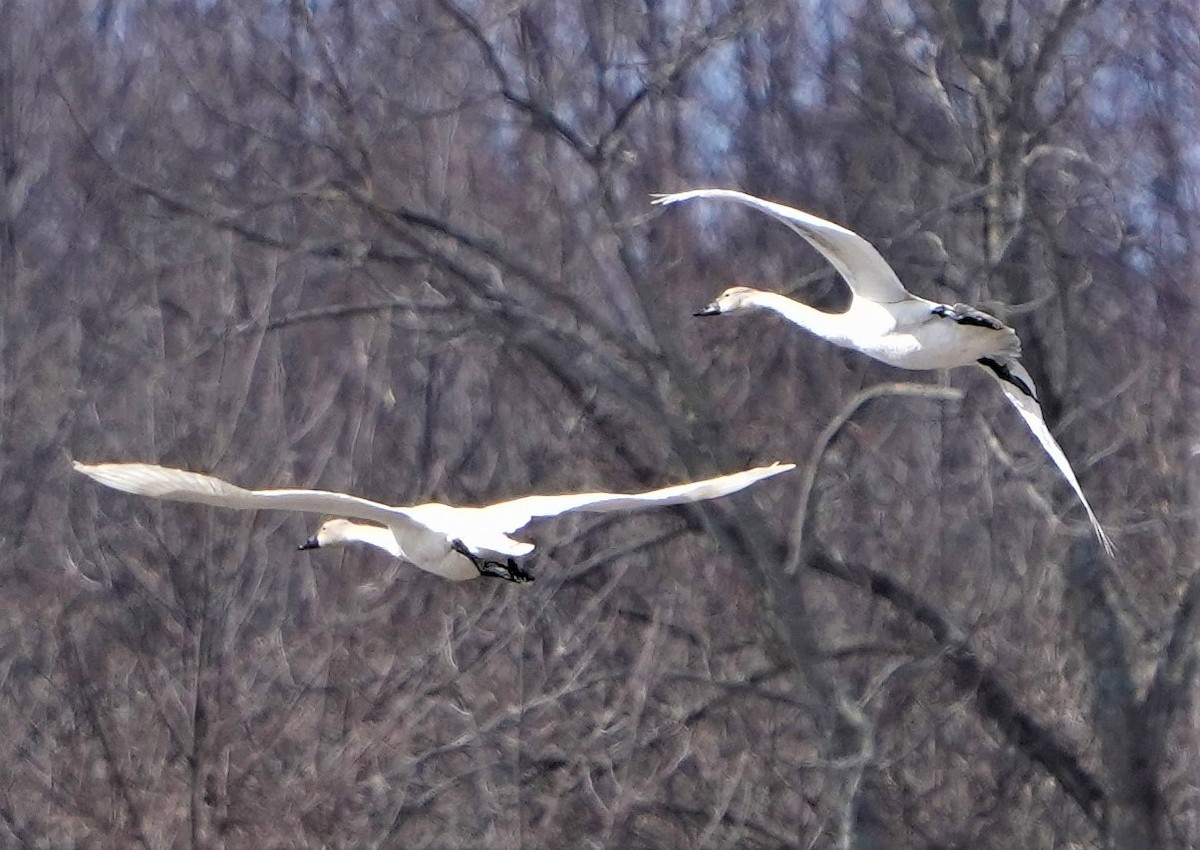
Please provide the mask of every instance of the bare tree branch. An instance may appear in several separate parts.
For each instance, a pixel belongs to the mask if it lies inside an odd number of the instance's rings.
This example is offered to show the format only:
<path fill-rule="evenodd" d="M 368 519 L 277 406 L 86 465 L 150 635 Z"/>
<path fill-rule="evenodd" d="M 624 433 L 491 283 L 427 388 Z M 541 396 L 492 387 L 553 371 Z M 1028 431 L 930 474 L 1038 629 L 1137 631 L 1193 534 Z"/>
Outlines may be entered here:
<path fill-rule="evenodd" d="M 1145 699 L 1146 710 L 1151 719 L 1146 725 L 1162 740 L 1176 717 L 1188 709 L 1195 689 L 1200 641 L 1200 569 L 1194 571 L 1185 586 L 1184 592 L 1176 610 L 1164 651 L 1159 661 Z"/>
<path fill-rule="evenodd" d="M 813 496 L 820 467 L 830 446 L 841 430 L 863 406 L 872 401 L 884 397 L 910 397 L 952 401 L 960 401 L 964 394 L 961 390 L 927 384 L 893 382 L 873 386 L 855 394 L 827 424 L 818 436 L 803 472 L 797 509 L 789 541 L 789 554 L 784 566 L 784 575 L 795 576 L 806 554 L 804 546 L 806 530 L 811 524 L 815 505 Z"/>
<path fill-rule="evenodd" d="M 906 587 L 894 576 L 861 564 L 840 561 L 820 548 L 808 555 L 807 567 L 861 587 L 887 601 L 929 631 L 934 640 L 943 648 L 946 661 L 951 667 L 956 688 L 975 695 L 975 705 L 981 716 L 995 724 L 1004 739 L 1046 770 L 1063 790 L 1099 829 L 1104 825 L 1106 793 L 1100 783 L 1085 769 L 1076 755 L 1049 730 L 1024 711 L 997 675 L 978 659 L 964 632 L 930 602 Z"/>

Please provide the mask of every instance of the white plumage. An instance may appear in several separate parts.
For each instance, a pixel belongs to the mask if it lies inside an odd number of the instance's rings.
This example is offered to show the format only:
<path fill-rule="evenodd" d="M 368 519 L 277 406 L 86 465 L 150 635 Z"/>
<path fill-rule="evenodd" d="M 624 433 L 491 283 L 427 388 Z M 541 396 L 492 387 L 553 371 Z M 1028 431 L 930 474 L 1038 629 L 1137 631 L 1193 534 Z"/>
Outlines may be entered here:
<path fill-rule="evenodd" d="M 75 470 L 112 489 L 153 498 L 248 510 L 272 509 L 336 515 L 376 523 L 372 525 L 338 518 L 328 521 L 300 548 L 305 549 L 356 543 L 375 546 L 422 569 L 451 580 L 462 581 L 483 575 L 521 582 L 533 580 L 513 559 L 532 552 L 533 545 L 508 537 L 534 519 L 578 511 L 605 512 L 701 501 L 732 494 L 757 482 L 793 469 L 795 464 L 777 464 L 637 494 L 588 493 L 526 497 L 483 507 L 456 507 L 435 503 L 400 508 L 337 492 L 301 489 L 247 490 L 208 475 L 142 463 L 86 464 L 74 461 Z"/>
<path fill-rule="evenodd" d="M 998 381 L 1004 393 L 1077 494 L 1101 543 L 1111 557 L 1115 550 L 1088 501 L 1067 458 L 1046 425 L 1032 379 L 1020 362 L 1020 343 L 1014 330 L 990 315 L 963 304 L 944 305 L 910 294 L 881 254 L 864 238 L 845 228 L 805 212 L 733 190 L 697 189 L 655 197 L 654 204 L 668 205 L 692 199 L 725 200 L 748 206 L 780 220 L 820 252 L 839 272 L 851 289 L 851 302 L 845 313 L 826 313 L 782 295 L 739 286 L 728 289 L 696 315 L 709 316 L 756 308 L 771 310 L 816 335 L 896 367 L 921 370 L 973 365 L 981 366 Z"/>

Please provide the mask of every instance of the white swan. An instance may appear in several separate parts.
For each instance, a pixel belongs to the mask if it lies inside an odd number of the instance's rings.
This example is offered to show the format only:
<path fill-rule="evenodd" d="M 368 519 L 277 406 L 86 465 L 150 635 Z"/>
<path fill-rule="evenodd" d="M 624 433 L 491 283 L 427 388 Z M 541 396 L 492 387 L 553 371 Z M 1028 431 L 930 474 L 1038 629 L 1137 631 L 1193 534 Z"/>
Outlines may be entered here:
<path fill-rule="evenodd" d="M 837 270 L 850 287 L 852 297 L 848 310 L 839 314 L 826 313 L 781 295 L 739 286 L 728 289 L 695 316 L 711 316 L 752 308 L 769 309 L 822 338 L 898 367 L 910 369 L 936 369 L 978 364 L 991 374 L 1077 494 L 1098 537 L 1111 558 L 1115 550 L 1088 501 L 1064 453 L 1046 426 L 1032 379 L 1020 362 L 1020 342 L 1014 330 L 995 318 L 964 304 L 945 305 L 909 294 L 881 254 L 864 238 L 841 226 L 796 209 L 733 190 L 697 189 L 654 197 L 653 204 L 668 205 L 696 198 L 727 200 L 757 209 L 779 220 L 817 249 Z"/>
<path fill-rule="evenodd" d="M 794 464 L 777 464 L 637 494 L 589 493 L 525 497 L 484 507 L 456 507 L 435 503 L 406 507 L 392 507 L 350 495 L 328 491 L 292 489 L 250 491 L 204 474 L 140 463 L 84 464 L 75 460 L 73 469 L 113 489 L 148 497 L 239 509 L 275 509 L 331 514 L 378 523 L 374 526 L 342 519 L 328 520 L 300 549 L 309 549 L 355 543 L 374 545 L 427 571 L 456 582 L 486 576 L 517 582 L 533 581 L 533 577 L 516 563 L 513 557 L 529 554 L 534 546 L 507 536 L 539 517 L 551 517 L 573 511 L 603 512 L 694 502 L 722 497 L 794 468 Z"/>

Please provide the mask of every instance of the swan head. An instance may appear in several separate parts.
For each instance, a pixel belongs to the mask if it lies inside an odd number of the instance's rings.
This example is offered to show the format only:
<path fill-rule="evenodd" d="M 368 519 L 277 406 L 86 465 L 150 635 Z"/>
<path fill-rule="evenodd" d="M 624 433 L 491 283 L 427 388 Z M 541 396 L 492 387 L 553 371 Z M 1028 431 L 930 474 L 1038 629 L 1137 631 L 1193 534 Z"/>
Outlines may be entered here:
<path fill-rule="evenodd" d="M 720 315 L 746 309 L 756 306 L 754 298 L 759 294 L 758 290 L 743 286 L 735 286 L 727 289 L 716 299 L 701 310 L 693 314 L 699 317 Z"/>
<path fill-rule="evenodd" d="M 362 540 L 355 530 L 358 524 L 345 519 L 331 519 L 322 524 L 316 533 L 299 546 L 299 550 L 307 550 L 338 546 Z"/>

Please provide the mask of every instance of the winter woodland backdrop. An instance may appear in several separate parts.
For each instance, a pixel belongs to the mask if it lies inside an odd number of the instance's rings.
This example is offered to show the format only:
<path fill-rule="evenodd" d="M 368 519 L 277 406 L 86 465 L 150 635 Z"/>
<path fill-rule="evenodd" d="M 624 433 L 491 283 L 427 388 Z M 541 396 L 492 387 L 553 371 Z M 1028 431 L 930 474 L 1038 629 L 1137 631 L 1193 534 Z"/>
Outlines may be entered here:
<path fill-rule="evenodd" d="M 511 0 L 0 0 L 0 845 L 16 847 L 760 847 L 1181 848 L 1200 844 L 1200 716 L 1196 706 L 1200 608 L 1200 226 L 1200 12 L 1192 0 L 860 0 Z M 781 458 L 801 470 L 703 509 L 541 523 L 535 585 L 444 582 L 369 551 L 295 552 L 320 518 L 218 511 L 145 501 L 103 490 L 69 471 L 69 459 L 158 461 L 213 472 L 246 486 L 324 486 L 391 502 L 480 502 L 578 487 L 644 488 Z M 870 237 L 916 293 L 994 310 L 1017 326 L 1054 428 L 1121 551 L 1115 566 L 1103 561 L 1071 492 L 984 373 L 905 374 L 811 338 L 766 315 L 700 321 L 689 314 L 730 284 L 755 283 L 836 310 L 844 291 L 828 265 L 778 223 L 736 207 L 704 203 L 659 211 L 649 194 L 699 185 L 732 186 L 821 213 Z"/>

